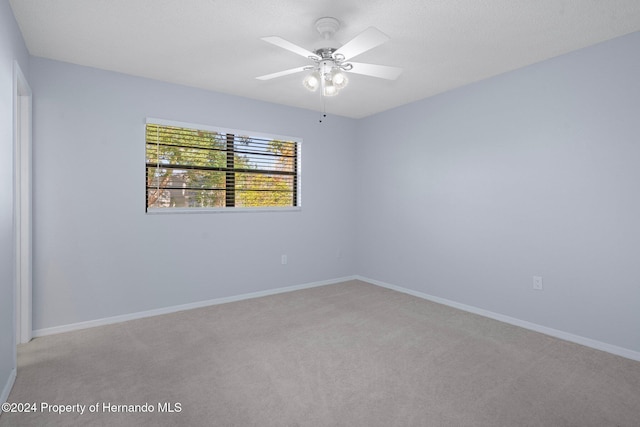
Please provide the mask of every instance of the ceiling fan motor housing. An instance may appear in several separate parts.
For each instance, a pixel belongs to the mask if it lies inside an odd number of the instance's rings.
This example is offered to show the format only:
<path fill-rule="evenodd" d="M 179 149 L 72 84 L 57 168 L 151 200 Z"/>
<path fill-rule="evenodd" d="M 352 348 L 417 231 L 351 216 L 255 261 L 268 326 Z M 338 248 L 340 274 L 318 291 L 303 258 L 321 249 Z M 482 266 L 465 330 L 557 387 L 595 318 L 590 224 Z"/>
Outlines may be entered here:
<path fill-rule="evenodd" d="M 321 48 L 314 51 L 314 53 L 322 60 L 324 60 L 333 59 L 333 53 L 337 50 L 334 48 Z"/>

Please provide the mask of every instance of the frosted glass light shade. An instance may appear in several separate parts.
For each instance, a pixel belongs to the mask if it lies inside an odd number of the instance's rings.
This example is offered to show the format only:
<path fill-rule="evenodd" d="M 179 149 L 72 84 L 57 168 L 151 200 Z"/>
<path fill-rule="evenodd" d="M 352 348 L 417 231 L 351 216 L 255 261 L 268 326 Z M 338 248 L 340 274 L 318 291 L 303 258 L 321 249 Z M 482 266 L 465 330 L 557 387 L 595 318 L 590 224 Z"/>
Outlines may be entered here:
<path fill-rule="evenodd" d="M 332 73 L 332 83 L 339 89 L 343 88 L 347 85 L 348 81 L 348 80 L 345 74 L 338 69 L 339 70 L 334 70 Z"/>
<path fill-rule="evenodd" d="M 319 72 L 315 71 L 307 75 L 303 81 L 303 85 L 309 90 L 313 92 L 317 90 L 320 85 L 320 77 Z"/>
<path fill-rule="evenodd" d="M 328 81 L 326 81 L 323 90 L 323 95 L 326 96 L 334 96 L 338 94 L 338 89 L 332 82 Z"/>

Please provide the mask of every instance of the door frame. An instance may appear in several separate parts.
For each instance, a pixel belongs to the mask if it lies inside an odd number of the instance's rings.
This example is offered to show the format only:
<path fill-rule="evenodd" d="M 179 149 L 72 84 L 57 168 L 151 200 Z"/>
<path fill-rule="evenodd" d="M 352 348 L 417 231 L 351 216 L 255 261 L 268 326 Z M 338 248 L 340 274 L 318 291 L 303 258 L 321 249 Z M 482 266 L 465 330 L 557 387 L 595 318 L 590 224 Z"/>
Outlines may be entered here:
<path fill-rule="evenodd" d="M 14 61 L 14 154 L 14 225 L 15 247 L 15 277 L 16 289 L 15 294 L 16 330 L 15 334 L 16 344 L 29 342 L 32 337 L 32 91 L 17 61 Z"/>

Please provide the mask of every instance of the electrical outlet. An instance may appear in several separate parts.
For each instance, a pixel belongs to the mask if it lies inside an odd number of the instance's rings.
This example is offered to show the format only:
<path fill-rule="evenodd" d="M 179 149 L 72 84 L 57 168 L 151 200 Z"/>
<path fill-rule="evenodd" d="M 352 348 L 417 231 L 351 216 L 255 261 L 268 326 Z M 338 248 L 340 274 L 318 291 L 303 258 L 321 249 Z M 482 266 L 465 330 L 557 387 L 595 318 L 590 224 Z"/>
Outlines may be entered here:
<path fill-rule="evenodd" d="M 287 256 L 288 255 L 283 254 L 281 257 L 281 263 L 282 265 L 286 265 L 288 261 Z"/>
<path fill-rule="evenodd" d="M 540 276 L 533 276 L 533 289 L 536 290 L 543 290 L 543 278 Z"/>

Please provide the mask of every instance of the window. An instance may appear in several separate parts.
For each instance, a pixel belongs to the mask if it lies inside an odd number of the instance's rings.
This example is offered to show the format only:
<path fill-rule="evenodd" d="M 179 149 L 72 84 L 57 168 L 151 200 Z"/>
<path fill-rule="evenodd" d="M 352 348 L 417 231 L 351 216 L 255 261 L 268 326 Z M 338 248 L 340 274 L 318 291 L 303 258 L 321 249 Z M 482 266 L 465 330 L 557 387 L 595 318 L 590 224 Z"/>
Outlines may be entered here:
<path fill-rule="evenodd" d="M 249 132 L 210 128 L 203 126 L 147 120 L 146 128 L 146 211 L 171 211 L 252 208 L 289 208 L 299 206 L 299 176 L 300 142 L 293 138 L 262 135 Z"/>

